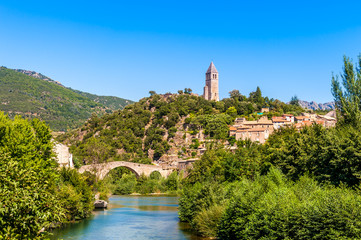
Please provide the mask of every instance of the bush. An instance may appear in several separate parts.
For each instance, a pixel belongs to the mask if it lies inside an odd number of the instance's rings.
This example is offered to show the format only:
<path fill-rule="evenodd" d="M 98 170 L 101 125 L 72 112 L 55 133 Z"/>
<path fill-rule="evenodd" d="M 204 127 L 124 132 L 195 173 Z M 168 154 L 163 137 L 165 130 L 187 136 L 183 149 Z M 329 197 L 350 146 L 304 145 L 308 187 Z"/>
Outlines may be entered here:
<path fill-rule="evenodd" d="M 238 183 L 239 187 L 233 202 L 228 206 L 225 214 L 219 226 L 218 237 L 221 239 L 360 239 L 361 235 L 361 197 L 355 191 L 347 189 L 343 187 L 338 188 L 330 186 L 321 187 L 313 180 L 307 177 L 302 177 L 298 182 L 294 183 L 286 180 L 279 170 L 271 169 L 267 176 L 256 177 L 255 181 L 245 180 Z"/>
<path fill-rule="evenodd" d="M 215 237 L 217 236 L 217 232 L 218 226 L 225 211 L 226 207 L 223 205 L 214 205 L 207 209 L 202 209 L 195 217 L 193 221 L 194 229 L 203 236 L 208 237 Z"/>
<path fill-rule="evenodd" d="M 53 157 L 50 130 L 44 123 L 36 119 L 29 121 L 16 116 L 14 120 L 11 120 L 0 111 L 0 217 L 0 236 L 7 239 L 34 239 L 42 237 L 39 232 L 42 228 L 46 229 L 54 222 L 59 222 L 63 221 L 65 214 L 57 195 L 57 183 L 59 178 L 59 174 L 57 170 L 57 165 Z"/>
<path fill-rule="evenodd" d="M 91 188 L 87 184 L 86 177 L 79 174 L 76 169 L 62 168 L 60 172 L 61 182 L 59 194 L 61 199 L 63 200 L 62 203 L 63 208 L 67 210 L 67 220 L 76 220 L 83 219 L 91 215 L 91 211 L 93 210 L 93 203 L 94 199 L 93 194 Z"/>
<path fill-rule="evenodd" d="M 121 195 L 126 194 L 130 194 L 136 191 L 137 180 L 135 175 L 132 173 L 130 174 L 124 174 L 120 180 L 118 181 L 116 181 L 115 186 L 116 186 L 114 190 L 113 189 L 113 194 Z"/>

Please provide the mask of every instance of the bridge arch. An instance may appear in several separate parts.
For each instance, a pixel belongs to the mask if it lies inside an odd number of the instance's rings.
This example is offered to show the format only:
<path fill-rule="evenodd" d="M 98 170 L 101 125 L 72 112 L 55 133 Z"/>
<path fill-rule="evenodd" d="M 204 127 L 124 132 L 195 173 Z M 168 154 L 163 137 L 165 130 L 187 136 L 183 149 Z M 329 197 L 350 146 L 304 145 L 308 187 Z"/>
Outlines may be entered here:
<path fill-rule="evenodd" d="M 118 167 L 125 167 L 129 169 L 136 174 L 137 177 L 143 174 L 148 177 L 149 177 L 152 172 L 154 171 L 158 171 L 161 175 L 163 177 L 168 177 L 168 175 L 173 171 L 168 169 L 164 169 L 160 166 L 150 165 L 146 164 L 142 164 L 130 162 L 118 161 L 113 161 L 115 162 L 110 162 L 98 164 L 86 165 L 82 166 L 78 171 L 82 173 L 86 171 L 94 173 L 95 175 L 101 179 L 103 179 L 109 172 L 111 170 Z"/>
<path fill-rule="evenodd" d="M 129 170 L 129 172 L 135 175 L 137 179 L 140 177 L 139 173 L 133 169 L 129 167 L 125 166 L 118 166 L 120 167 L 115 167 L 109 170 L 108 173 L 107 173 L 102 177 L 104 178 L 113 170 L 119 168 L 123 168 Z"/>

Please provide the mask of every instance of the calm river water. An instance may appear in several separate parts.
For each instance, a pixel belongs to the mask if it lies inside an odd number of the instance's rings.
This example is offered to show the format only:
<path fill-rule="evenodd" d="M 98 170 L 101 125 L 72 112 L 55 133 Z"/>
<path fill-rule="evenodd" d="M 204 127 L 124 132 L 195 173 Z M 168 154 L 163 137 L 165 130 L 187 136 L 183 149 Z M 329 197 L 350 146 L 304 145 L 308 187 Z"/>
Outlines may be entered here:
<path fill-rule="evenodd" d="M 191 234 L 188 227 L 184 223 L 179 223 L 178 214 L 178 198 L 167 196 L 112 196 L 109 200 L 108 210 L 94 211 L 94 216 L 89 219 L 76 223 L 68 225 L 60 229 L 55 230 L 52 239 L 93 240 L 119 239 L 126 240 L 164 239 L 169 240 L 197 240 L 201 239 Z"/>

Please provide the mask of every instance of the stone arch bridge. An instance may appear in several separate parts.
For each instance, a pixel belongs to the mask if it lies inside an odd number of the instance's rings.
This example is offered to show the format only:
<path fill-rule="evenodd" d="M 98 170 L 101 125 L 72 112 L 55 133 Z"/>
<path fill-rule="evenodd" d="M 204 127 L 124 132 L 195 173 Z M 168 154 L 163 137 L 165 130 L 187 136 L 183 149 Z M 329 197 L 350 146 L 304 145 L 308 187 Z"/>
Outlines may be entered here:
<path fill-rule="evenodd" d="M 99 164 L 85 165 L 78 169 L 79 173 L 83 173 L 86 171 L 94 173 L 101 179 L 103 179 L 109 172 L 111 170 L 118 167 L 124 167 L 132 171 L 138 177 L 143 174 L 146 176 L 150 176 L 151 172 L 158 171 L 161 175 L 163 177 L 168 177 L 169 175 L 173 170 L 169 169 L 164 169 L 160 166 L 159 166 L 144 164 L 130 162 L 118 161 L 115 161 L 111 162 L 103 163 Z"/>

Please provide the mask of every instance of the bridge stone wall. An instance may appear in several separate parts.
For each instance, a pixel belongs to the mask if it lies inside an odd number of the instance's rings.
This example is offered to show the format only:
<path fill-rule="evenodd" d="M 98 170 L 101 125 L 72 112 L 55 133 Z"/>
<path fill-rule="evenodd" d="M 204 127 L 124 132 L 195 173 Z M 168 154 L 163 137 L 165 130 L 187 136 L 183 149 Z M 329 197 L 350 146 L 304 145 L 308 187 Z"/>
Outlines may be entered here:
<path fill-rule="evenodd" d="M 164 177 L 168 177 L 169 175 L 173 170 L 165 169 L 164 169 L 160 166 L 150 165 L 146 164 L 142 164 L 130 162 L 119 161 L 115 161 L 113 162 L 103 163 L 99 164 L 85 165 L 81 167 L 78 171 L 82 173 L 86 171 L 94 173 L 101 179 L 103 179 L 109 172 L 111 170 L 118 167 L 125 167 L 129 169 L 136 174 L 137 178 L 138 177 L 143 174 L 146 176 L 150 176 L 151 172 L 157 171 Z"/>

